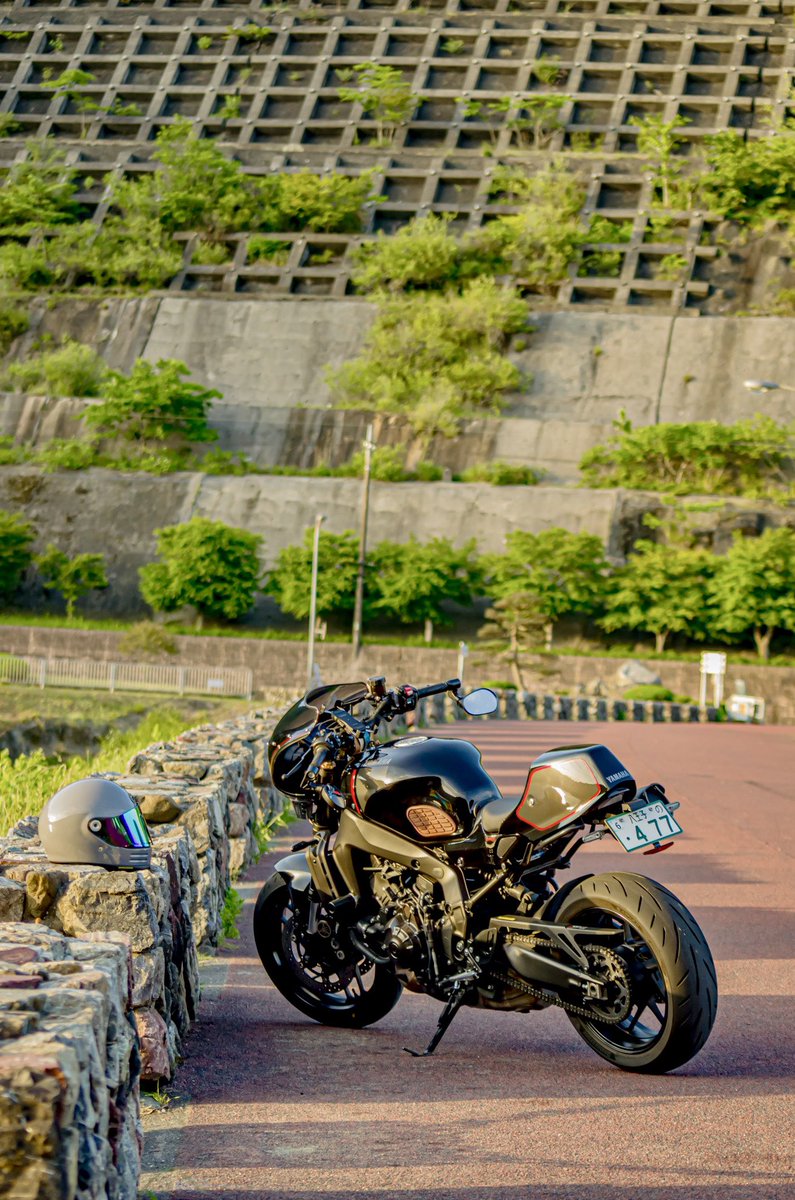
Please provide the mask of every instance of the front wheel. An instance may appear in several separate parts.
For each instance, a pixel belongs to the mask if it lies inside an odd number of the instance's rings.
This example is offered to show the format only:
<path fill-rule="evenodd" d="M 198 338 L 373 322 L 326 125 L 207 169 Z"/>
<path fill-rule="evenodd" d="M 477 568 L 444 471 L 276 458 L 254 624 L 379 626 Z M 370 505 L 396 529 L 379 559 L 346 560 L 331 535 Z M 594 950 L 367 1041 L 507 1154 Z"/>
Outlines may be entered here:
<path fill-rule="evenodd" d="M 377 1022 L 394 1007 L 401 995 L 403 985 L 388 968 L 371 963 L 352 947 L 312 887 L 305 891 L 294 890 L 286 879 L 277 874 L 266 883 L 257 900 L 254 918 L 255 941 L 262 964 L 275 986 L 292 1005 L 316 1021 L 335 1026 L 360 1028 Z"/>
<path fill-rule="evenodd" d="M 625 994 L 623 1019 L 614 1024 L 570 1015 L 570 1020 L 587 1044 L 608 1061 L 626 1070 L 649 1073 L 665 1073 L 689 1061 L 704 1046 L 714 1023 L 717 1006 L 717 980 L 711 953 L 701 930 L 687 908 L 667 889 L 645 877 L 622 872 L 587 877 L 566 896 L 555 918 L 559 923 L 614 928 L 624 934 L 621 943 L 611 943 L 615 956 L 609 962 Z"/>

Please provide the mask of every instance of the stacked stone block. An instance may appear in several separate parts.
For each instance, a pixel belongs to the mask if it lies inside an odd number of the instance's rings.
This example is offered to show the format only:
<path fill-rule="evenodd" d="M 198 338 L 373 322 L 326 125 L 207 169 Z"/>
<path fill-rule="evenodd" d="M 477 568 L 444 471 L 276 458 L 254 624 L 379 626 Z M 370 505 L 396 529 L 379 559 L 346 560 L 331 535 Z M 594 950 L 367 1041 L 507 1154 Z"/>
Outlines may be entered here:
<path fill-rule="evenodd" d="M 131 1013 L 133 983 L 130 947 L 96 934 L 76 939 L 30 923 L 12 922 L 0 925 L 0 1194 L 10 1200 L 48 1200 L 65 1197 L 76 1200 L 136 1200 L 142 1141 L 138 1087 L 140 1066 L 138 1041 Z M 3 889 L 5 902 L 18 888 L 6 881 Z"/>

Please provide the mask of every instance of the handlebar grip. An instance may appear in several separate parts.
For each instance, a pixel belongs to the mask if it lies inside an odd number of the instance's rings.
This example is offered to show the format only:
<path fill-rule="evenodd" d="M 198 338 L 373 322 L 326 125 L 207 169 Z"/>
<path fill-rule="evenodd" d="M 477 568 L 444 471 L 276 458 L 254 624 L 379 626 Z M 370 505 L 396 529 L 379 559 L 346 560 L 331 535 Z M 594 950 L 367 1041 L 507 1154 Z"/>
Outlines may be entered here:
<path fill-rule="evenodd" d="M 310 786 L 314 783 L 322 765 L 328 756 L 330 748 L 326 742 L 320 742 L 315 747 L 311 762 L 305 773 L 302 783 L 302 787 Z"/>
<path fill-rule="evenodd" d="M 446 682 L 428 686 L 424 688 L 416 689 L 416 698 L 421 698 L 433 695 L 440 694 L 450 691 L 456 691 L 461 685 L 461 679 L 451 679 Z"/>

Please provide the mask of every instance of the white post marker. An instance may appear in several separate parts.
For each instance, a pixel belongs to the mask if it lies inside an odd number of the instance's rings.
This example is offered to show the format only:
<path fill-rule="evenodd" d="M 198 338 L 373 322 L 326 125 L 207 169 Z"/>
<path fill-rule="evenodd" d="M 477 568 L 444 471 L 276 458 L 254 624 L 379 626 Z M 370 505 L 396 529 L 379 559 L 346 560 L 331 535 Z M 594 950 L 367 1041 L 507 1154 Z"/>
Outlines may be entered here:
<path fill-rule="evenodd" d="M 715 707 L 719 707 L 723 699 L 724 681 L 726 672 L 727 656 L 722 652 L 703 652 L 701 656 L 699 705 L 703 708 L 706 704 L 707 678 L 711 675 L 713 682 L 713 702 Z"/>
<path fill-rule="evenodd" d="M 469 653 L 469 649 L 468 644 L 460 640 L 458 648 L 457 675 L 463 685 L 465 660 Z"/>

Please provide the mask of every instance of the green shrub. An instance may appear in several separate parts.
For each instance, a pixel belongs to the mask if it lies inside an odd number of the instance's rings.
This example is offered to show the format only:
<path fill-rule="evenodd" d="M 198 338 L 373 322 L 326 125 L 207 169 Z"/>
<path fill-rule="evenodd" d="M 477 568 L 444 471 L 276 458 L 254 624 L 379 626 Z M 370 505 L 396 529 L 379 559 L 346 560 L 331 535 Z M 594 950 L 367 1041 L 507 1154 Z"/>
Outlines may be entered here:
<path fill-rule="evenodd" d="M 224 243 L 214 243 L 200 239 L 193 250 L 192 261 L 198 265 L 222 265 L 231 261 L 231 254 L 228 246 Z"/>
<path fill-rule="evenodd" d="M 636 685 L 624 691 L 624 699 L 628 700 L 649 701 L 670 701 L 674 700 L 674 694 L 667 688 L 657 685 L 645 684 L 647 685 Z"/>
<path fill-rule="evenodd" d="M 178 450 L 191 443 L 214 441 L 218 434 L 207 425 L 207 417 L 212 401 L 222 397 L 220 393 L 183 378 L 190 373 L 185 364 L 176 360 L 163 359 L 154 364 L 138 358 L 129 377 L 114 371 L 108 372 L 103 387 L 103 401 L 84 412 L 84 423 L 99 433 L 138 443 L 162 443 L 169 439 L 176 440 Z"/>
<path fill-rule="evenodd" d="M 351 233 L 361 230 L 362 205 L 376 198 L 373 188 L 373 171 L 366 171 L 355 177 L 348 177 L 337 174 L 319 175 L 308 172 L 286 173 L 267 177 L 263 183 L 263 208 L 260 221 L 251 227 L 260 229 L 287 232 L 309 230 L 314 232 L 339 233 Z"/>
<path fill-rule="evenodd" d="M 255 473 L 262 473 L 260 468 L 243 453 L 234 453 L 213 448 L 206 452 L 195 464 L 196 469 L 211 475 L 229 475 L 240 476 Z"/>
<path fill-rule="evenodd" d="M 369 292 L 384 289 L 391 291 L 410 291 L 442 288 L 460 279 L 462 274 L 462 243 L 453 236 L 449 227 L 453 216 L 429 214 L 423 217 L 414 218 L 394 234 L 388 236 L 381 233 L 375 241 L 365 242 L 353 253 L 354 267 L 353 282 L 360 291 Z"/>
<path fill-rule="evenodd" d="M 92 440 L 68 439 L 52 439 L 31 452 L 31 459 L 46 471 L 65 470 L 83 470 L 95 465 L 101 465 L 96 446 Z"/>
<path fill-rule="evenodd" d="M 282 241 L 260 234 L 254 234 L 248 237 L 247 246 L 247 263 L 255 263 L 261 261 L 266 261 L 276 265 L 284 265 L 288 260 L 291 247 L 291 242 Z"/>
<path fill-rule="evenodd" d="M 466 469 L 459 475 L 462 482 L 485 482 L 497 486 L 509 486 L 536 485 L 542 477 L 542 473 L 526 466 L 510 464 L 501 460 L 494 460 L 489 462 L 476 464 Z"/>
<path fill-rule="evenodd" d="M 480 684 L 479 686 L 497 691 L 516 690 L 516 685 L 514 682 L 505 680 L 493 680 Z"/>
<path fill-rule="evenodd" d="M 717 422 L 665 423 L 637 428 L 623 415 L 613 424 L 617 432 L 607 443 L 594 447 L 583 456 L 580 465 L 583 482 L 592 487 L 611 487 L 646 488 L 676 494 L 695 492 L 726 495 L 762 496 L 781 485 L 793 451 L 792 430 L 763 415 L 726 425 Z"/>
<path fill-rule="evenodd" d="M 140 621 L 131 627 L 120 640 L 119 648 L 122 653 L 149 660 L 159 660 L 177 653 L 177 644 L 173 636 L 161 625 L 153 621 Z"/>
<path fill-rule="evenodd" d="M 60 592 L 66 602 L 66 615 L 69 620 L 73 618 L 75 605 L 78 599 L 92 590 L 107 588 L 108 582 L 104 562 L 104 555 L 96 553 L 83 553 L 70 557 L 53 544 L 49 544 L 43 554 L 36 556 L 35 562 L 46 589 Z"/>
<path fill-rule="evenodd" d="M 412 477 L 405 467 L 405 447 L 400 445 L 377 447 L 372 451 L 370 470 L 372 479 L 384 482 L 403 482 Z M 334 474 L 347 475 L 362 478 L 364 470 L 364 452 L 360 451 L 352 456 L 349 463 L 333 472 Z"/>
<path fill-rule="evenodd" d="M 420 101 L 420 97 L 413 94 L 410 83 L 398 68 L 373 62 L 356 64 L 352 69 L 337 69 L 337 77 L 343 85 L 352 82 L 353 86 L 342 86 L 337 89 L 339 98 L 345 102 L 359 102 L 364 114 L 377 122 L 377 141 L 381 142 L 398 127 L 410 121 Z"/>
<path fill-rule="evenodd" d="M 28 453 L 25 447 L 15 444 L 13 438 L 4 436 L 0 437 L 0 466 L 13 465 L 17 465 L 28 460 Z"/>
<path fill-rule="evenodd" d="M 229 888 L 226 893 L 221 913 L 221 929 L 222 937 L 227 940 L 237 940 L 241 935 L 236 921 L 244 907 L 244 902 L 240 894 L 233 888 Z"/>
<path fill-rule="evenodd" d="M 417 481 L 422 482 L 433 482 L 441 480 L 444 474 L 443 469 L 436 464 L 426 460 L 420 460 L 414 469 L 413 473 Z"/>
<path fill-rule="evenodd" d="M 107 368 L 103 359 L 90 347 L 67 338 L 57 347 L 45 350 L 26 360 L 9 364 L 0 375 L 0 386 L 6 390 L 18 392 L 38 392 L 53 396 L 82 397 L 94 397 L 101 394 L 107 374 Z"/>
<path fill-rule="evenodd" d="M 30 321 L 26 311 L 10 303 L 2 303 L 0 307 L 0 356 L 6 354 L 13 341 L 28 330 Z"/>
<path fill-rule="evenodd" d="M 486 278 L 470 282 L 459 295 L 394 296 L 383 302 L 367 337 L 363 354 L 326 375 L 336 402 L 345 407 L 406 413 L 416 431 L 456 433 L 458 419 L 466 415 L 500 412 L 505 392 L 521 388 L 523 379 L 517 367 L 501 354 L 510 336 L 527 326 L 527 307 L 516 291 Z"/>
<path fill-rule="evenodd" d="M 704 203 L 714 212 L 728 219 L 739 221 L 752 227 L 758 227 L 772 220 L 791 221 L 795 205 L 795 120 L 789 119 L 765 136 L 745 141 L 738 130 L 726 130 L 707 140 L 706 170 L 700 180 L 700 190 Z"/>
<path fill-rule="evenodd" d="M 26 143 L 27 157 L 10 168 L 0 189 L 0 234 L 29 233 L 76 220 L 79 210 L 73 199 L 77 190 L 73 169 L 67 166 L 65 152 L 50 140 L 32 139 Z"/>

